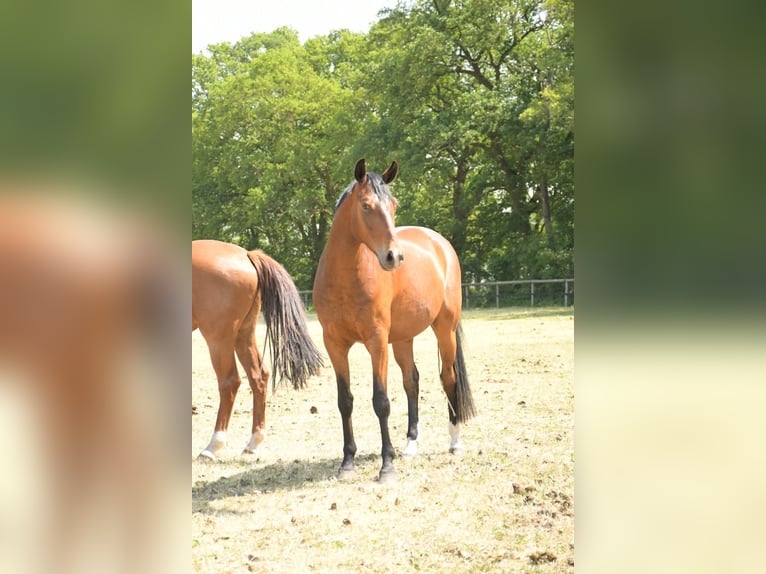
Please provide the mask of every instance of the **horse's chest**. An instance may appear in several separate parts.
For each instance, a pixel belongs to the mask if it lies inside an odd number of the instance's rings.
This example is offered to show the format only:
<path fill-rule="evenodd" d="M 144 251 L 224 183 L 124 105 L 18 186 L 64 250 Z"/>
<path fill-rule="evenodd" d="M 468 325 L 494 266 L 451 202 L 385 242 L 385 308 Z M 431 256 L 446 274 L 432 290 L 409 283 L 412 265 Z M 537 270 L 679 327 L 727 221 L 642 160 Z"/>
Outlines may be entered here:
<path fill-rule="evenodd" d="M 389 330 L 390 326 L 390 303 L 386 304 L 369 291 L 360 290 L 337 293 L 330 299 L 317 306 L 319 320 L 327 334 L 335 338 L 359 341 L 364 341 L 372 333 L 381 329 Z"/>
<path fill-rule="evenodd" d="M 390 327 L 391 305 L 393 295 L 392 278 L 390 272 L 382 272 L 376 259 L 361 257 L 348 267 L 342 266 L 325 267 L 320 264 L 315 291 L 315 305 L 320 322 L 327 334 L 340 340 L 364 341 L 381 330 L 387 331 Z"/>
<path fill-rule="evenodd" d="M 368 293 L 361 292 L 349 297 L 342 298 L 338 302 L 336 315 L 340 321 L 349 325 L 353 325 L 365 322 L 369 322 L 371 318 L 377 318 L 381 316 L 386 316 L 390 314 L 386 309 L 390 306 L 382 301 L 372 296 Z"/>

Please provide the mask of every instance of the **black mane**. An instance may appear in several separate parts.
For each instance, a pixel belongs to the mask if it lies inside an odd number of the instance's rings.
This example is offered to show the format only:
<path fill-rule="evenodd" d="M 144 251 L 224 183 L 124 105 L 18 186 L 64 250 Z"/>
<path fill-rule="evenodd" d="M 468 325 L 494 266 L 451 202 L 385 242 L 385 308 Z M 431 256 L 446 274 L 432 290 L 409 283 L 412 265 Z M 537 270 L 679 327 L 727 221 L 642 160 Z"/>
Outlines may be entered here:
<path fill-rule="evenodd" d="M 367 179 L 374 192 L 381 201 L 386 203 L 391 202 L 396 202 L 396 200 L 390 191 L 389 187 L 385 182 L 380 174 L 369 172 L 367 174 Z M 338 209 L 342 203 L 351 192 L 356 181 L 352 181 L 346 188 L 337 201 L 334 210 L 334 214 Z"/>

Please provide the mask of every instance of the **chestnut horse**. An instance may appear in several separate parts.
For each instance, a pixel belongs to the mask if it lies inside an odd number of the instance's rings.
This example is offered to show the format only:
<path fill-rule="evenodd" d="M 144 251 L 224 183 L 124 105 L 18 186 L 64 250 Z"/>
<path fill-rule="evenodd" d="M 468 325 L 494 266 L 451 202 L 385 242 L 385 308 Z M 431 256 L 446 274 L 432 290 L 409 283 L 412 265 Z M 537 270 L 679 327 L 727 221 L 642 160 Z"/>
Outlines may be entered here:
<path fill-rule="evenodd" d="M 374 410 L 379 420 L 382 439 L 382 465 L 378 479 L 383 482 L 396 477 L 392 461 L 395 455 L 388 431 L 390 404 L 387 394 L 388 344 L 392 345 L 394 357 L 402 371 L 404 389 L 408 400 L 408 423 L 406 455 L 417 453 L 419 374 L 414 362 L 413 338 L 430 326 L 436 335 L 441 363 L 441 381 L 448 400 L 450 452 L 460 449 L 459 425 L 474 415 L 475 410 L 464 364 L 461 342 L 461 271 L 457 255 L 449 242 L 435 231 L 419 227 L 395 227 L 394 219 L 397 203 L 388 186 L 397 176 L 398 165 L 395 161 L 383 174 L 367 173 L 364 158 L 355 165 L 355 178 L 338 200 L 327 244 L 320 260 L 313 288 L 313 300 L 323 331 L 324 342 L 335 371 L 344 438 L 344 457 L 338 472 L 339 479 L 353 476 L 356 449 L 352 425 L 353 396 L 351 392 L 348 353 L 353 343 L 362 342 L 372 358 Z"/>
<path fill-rule="evenodd" d="M 302 300 L 288 272 L 277 262 L 259 250 L 249 251 L 232 244 L 211 240 L 192 241 L 192 331 L 198 328 L 206 341 L 218 382 L 220 400 L 214 431 L 209 445 L 200 453 L 200 457 L 215 460 L 219 450 L 225 446 L 228 425 L 236 395 L 241 382 L 235 358 L 235 353 L 244 368 L 253 393 L 253 411 L 252 436 L 243 453 L 256 454 L 265 437 L 265 408 L 269 375 L 256 344 L 255 329 L 259 312 L 262 307 L 272 359 L 273 384 L 285 377 L 292 382 L 296 389 L 304 386 L 309 375 L 317 373 L 322 363 L 320 354 L 308 334 Z"/>

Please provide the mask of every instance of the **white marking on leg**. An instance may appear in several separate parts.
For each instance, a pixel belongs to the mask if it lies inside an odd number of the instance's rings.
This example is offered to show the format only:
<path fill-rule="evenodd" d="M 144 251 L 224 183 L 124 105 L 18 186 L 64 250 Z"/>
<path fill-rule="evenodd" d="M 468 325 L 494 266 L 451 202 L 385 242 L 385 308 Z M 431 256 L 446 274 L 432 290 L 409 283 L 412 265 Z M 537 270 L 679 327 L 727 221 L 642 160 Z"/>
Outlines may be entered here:
<path fill-rule="evenodd" d="M 454 453 L 462 451 L 463 447 L 460 441 L 460 423 L 453 425 L 450 421 L 449 425 L 450 445 L 449 452 Z"/>
<path fill-rule="evenodd" d="M 260 447 L 264 440 L 266 435 L 265 430 L 260 429 L 253 433 L 250 440 L 248 444 L 244 449 L 243 454 L 258 454 Z"/>
<path fill-rule="evenodd" d="M 403 452 L 403 456 L 413 456 L 417 455 L 418 451 L 418 443 L 417 439 L 415 440 L 408 439 L 406 447 Z"/>
<path fill-rule="evenodd" d="M 199 456 L 213 461 L 217 461 L 216 453 L 226 445 L 227 439 L 226 431 L 215 431 L 213 434 L 210 442 L 206 448 L 201 452 Z"/>

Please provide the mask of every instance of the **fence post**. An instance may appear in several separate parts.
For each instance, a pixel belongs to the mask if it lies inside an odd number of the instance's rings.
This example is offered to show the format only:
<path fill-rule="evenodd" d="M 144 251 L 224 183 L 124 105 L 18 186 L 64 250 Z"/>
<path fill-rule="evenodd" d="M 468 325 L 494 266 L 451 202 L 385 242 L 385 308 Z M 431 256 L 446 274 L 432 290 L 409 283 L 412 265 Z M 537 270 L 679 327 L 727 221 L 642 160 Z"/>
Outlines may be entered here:
<path fill-rule="evenodd" d="M 575 292 L 570 291 L 569 282 L 574 283 L 574 279 L 560 278 L 561 279 L 543 280 L 528 280 L 506 281 L 475 283 L 462 283 L 460 288 L 463 288 L 463 305 L 467 310 L 470 306 L 470 288 L 473 286 L 488 290 L 493 284 L 495 287 L 495 302 L 496 308 L 500 308 L 500 286 L 505 285 L 510 285 L 517 286 L 522 290 L 522 286 L 528 284 L 530 289 L 530 306 L 535 307 L 535 284 L 541 284 L 545 285 L 553 283 L 564 283 L 564 306 L 568 308 L 570 299 L 569 295 Z M 307 306 L 311 296 L 311 292 L 307 291 L 304 298 Z M 483 306 L 484 296 L 479 293 L 479 308 Z M 508 295 L 511 302 L 515 300 L 514 290 Z M 542 293 L 544 302 L 546 299 L 546 293 L 548 292 L 545 288 Z"/>

